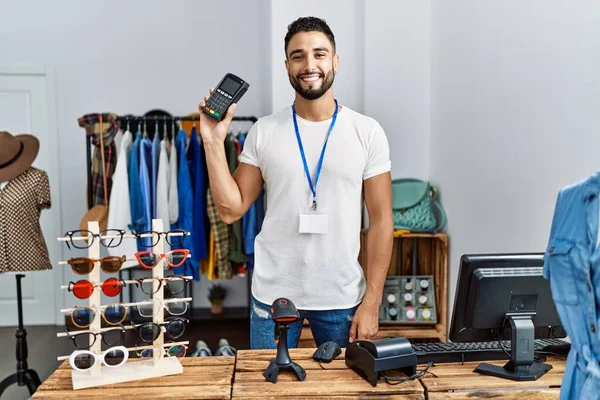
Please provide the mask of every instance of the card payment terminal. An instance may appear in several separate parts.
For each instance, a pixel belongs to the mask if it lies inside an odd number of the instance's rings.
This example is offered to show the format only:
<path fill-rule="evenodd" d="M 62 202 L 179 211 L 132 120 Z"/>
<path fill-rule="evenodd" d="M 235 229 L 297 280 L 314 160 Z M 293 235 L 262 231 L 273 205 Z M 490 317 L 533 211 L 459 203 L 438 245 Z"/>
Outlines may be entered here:
<path fill-rule="evenodd" d="M 216 121 L 221 121 L 224 117 L 230 105 L 239 101 L 249 87 L 249 84 L 240 78 L 233 74 L 227 73 L 218 84 L 209 98 L 203 110 L 204 114 Z"/>

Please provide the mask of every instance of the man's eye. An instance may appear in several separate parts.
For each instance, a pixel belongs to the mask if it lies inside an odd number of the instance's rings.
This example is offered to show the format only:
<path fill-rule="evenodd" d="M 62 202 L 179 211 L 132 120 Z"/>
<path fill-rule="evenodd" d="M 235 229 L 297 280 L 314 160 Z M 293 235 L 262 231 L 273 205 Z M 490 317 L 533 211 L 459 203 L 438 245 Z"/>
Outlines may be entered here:
<path fill-rule="evenodd" d="M 292 60 L 297 61 L 301 60 L 303 58 L 300 56 L 296 56 L 292 58 Z"/>
<path fill-rule="evenodd" d="M 322 58 L 325 57 L 325 54 L 323 53 L 319 53 L 315 56 L 318 58 Z"/>

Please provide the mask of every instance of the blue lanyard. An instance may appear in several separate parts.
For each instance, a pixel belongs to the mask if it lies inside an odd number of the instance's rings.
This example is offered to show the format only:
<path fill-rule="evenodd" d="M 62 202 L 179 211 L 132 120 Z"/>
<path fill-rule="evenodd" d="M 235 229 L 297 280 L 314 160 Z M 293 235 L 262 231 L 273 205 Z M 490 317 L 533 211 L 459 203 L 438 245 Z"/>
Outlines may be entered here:
<path fill-rule="evenodd" d="M 312 209 L 317 210 L 316 193 L 316 189 L 322 167 L 325 152 L 329 137 L 333 129 L 336 122 L 338 111 L 338 103 L 335 99 L 335 109 L 331 123 L 320 156 L 315 178 L 314 185 L 309 171 L 299 131 L 296 114 L 295 106 L 292 104 L 293 120 L 297 139 L 306 175 L 313 197 Z"/>

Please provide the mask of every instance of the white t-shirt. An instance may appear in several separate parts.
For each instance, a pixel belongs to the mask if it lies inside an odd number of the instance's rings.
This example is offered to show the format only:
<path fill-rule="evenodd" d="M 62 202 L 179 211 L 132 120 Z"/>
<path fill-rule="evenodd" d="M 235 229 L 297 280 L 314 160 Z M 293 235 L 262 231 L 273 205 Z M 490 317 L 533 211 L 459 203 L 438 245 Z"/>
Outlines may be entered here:
<path fill-rule="evenodd" d="M 248 134 L 240 161 L 260 168 L 265 184 L 267 206 L 262 228 L 255 241 L 255 265 L 252 284 L 252 294 L 260 302 L 270 304 L 278 297 L 288 297 L 298 309 L 311 310 L 348 309 L 360 303 L 365 291 L 366 283 L 362 268 L 358 262 L 360 243 L 363 180 L 390 171 L 389 147 L 384 131 L 376 121 L 344 106 L 338 113 L 337 120 L 328 142 L 317 188 L 318 211 L 329 213 L 328 234 L 315 234 L 299 233 L 300 212 L 308 210 L 312 204 L 312 193 L 306 177 L 298 145 L 290 106 L 276 113 L 258 120 Z M 296 117 L 313 185 L 319 158 L 331 121 L 312 122 Z"/>

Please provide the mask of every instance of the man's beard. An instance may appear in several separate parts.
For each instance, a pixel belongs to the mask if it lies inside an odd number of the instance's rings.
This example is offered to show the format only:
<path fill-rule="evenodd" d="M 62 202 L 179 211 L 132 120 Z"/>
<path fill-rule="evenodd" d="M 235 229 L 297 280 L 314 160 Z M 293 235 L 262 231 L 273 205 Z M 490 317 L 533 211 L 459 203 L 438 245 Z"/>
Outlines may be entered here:
<path fill-rule="evenodd" d="M 320 74 L 320 78 L 322 79 L 322 83 L 320 87 L 316 88 L 309 88 L 305 89 L 302 85 L 302 81 L 299 77 L 293 78 L 288 73 L 289 80 L 292 86 L 300 96 L 307 100 L 315 100 L 321 97 L 330 89 L 334 82 L 335 74 L 334 70 L 332 68 L 323 79 L 323 74 Z"/>

